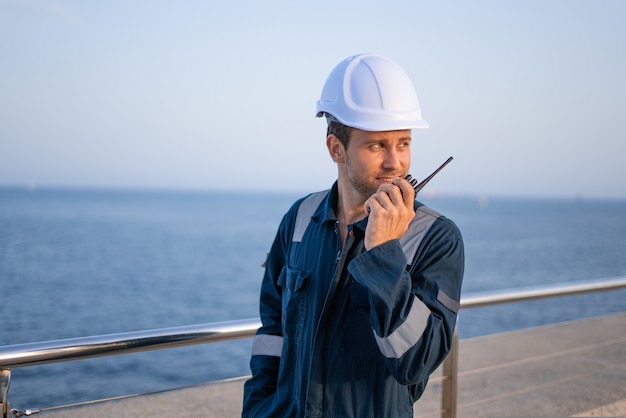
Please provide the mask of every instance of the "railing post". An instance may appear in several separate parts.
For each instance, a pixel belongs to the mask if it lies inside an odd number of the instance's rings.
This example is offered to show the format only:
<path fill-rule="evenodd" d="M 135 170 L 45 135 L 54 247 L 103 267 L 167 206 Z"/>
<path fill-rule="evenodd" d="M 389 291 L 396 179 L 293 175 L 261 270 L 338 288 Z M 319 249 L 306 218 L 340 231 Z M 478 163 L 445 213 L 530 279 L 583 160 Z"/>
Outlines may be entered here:
<path fill-rule="evenodd" d="M 442 418 L 456 418 L 457 414 L 457 406 L 458 362 L 458 335 L 456 331 L 454 332 L 451 350 L 443 364 L 443 373 L 444 377 L 442 385 L 442 398 L 441 400 Z"/>
<path fill-rule="evenodd" d="M 0 393 L 2 404 L 2 413 L 1 418 L 9 418 L 10 410 L 10 405 L 8 401 L 8 394 L 10 383 L 11 373 L 10 369 L 2 369 L 0 372 Z"/>

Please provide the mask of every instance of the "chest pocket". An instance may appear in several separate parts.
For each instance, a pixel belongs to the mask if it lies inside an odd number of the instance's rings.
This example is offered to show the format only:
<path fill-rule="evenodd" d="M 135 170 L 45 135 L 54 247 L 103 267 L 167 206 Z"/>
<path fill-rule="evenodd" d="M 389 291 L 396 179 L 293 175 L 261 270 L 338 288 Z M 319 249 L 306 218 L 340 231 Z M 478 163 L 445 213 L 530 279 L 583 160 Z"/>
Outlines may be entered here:
<path fill-rule="evenodd" d="M 296 340 L 301 337 L 305 317 L 307 309 L 307 299 L 305 291 L 310 277 L 310 273 L 302 269 L 294 268 L 287 266 L 282 270 L 277 283 L 283 288 L 282 297 L 282 319 L 284 338 L 289 339 Z"/>

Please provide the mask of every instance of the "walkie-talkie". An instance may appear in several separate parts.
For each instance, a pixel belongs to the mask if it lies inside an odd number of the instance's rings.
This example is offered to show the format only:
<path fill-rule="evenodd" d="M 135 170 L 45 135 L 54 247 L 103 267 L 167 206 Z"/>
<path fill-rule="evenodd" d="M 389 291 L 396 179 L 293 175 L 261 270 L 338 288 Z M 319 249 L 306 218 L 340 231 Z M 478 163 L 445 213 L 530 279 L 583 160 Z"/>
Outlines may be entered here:
<path fill-rule="evenodd" d="M 440 166 L 431 174 L 418 184 L 417 180 L 413 179 L 409 173 L 405 178 L 413 187 L 416 195 L 430 180 L 450 162 L 453 160 L 453 157 L 450 157 Z"/>

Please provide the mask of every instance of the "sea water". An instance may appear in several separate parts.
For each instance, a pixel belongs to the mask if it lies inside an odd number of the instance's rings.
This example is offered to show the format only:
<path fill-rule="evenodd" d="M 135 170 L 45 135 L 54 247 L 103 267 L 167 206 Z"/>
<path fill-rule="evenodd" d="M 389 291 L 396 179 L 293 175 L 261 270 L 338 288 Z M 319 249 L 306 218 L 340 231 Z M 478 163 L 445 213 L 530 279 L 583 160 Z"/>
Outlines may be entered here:
<path fill-rule="evenodd" d="M 5 188 L 0 193 L 0 346 L 257 317 L 263 263 L 283 214 L 300 195 L 292 193 L 268 193 L 47 189 L 28 190 Z M 463 291 L 466 296 L 476 292 L 511 290 L 554 283 L 584 282 L 626 275 L 626 200 L 544 199 L 448 197 L 421 200 L 455 221 L 463 233 L 466 252 L 466 268 Z M 14 407 L 31 409 L 141 392 L 162 390 L 248 374 L 251 339 L 13 369 L 9 399 Z M 461 311 L 458 334 L 463 338 L 626 310 L 626 290 L 600 293 Z"/>

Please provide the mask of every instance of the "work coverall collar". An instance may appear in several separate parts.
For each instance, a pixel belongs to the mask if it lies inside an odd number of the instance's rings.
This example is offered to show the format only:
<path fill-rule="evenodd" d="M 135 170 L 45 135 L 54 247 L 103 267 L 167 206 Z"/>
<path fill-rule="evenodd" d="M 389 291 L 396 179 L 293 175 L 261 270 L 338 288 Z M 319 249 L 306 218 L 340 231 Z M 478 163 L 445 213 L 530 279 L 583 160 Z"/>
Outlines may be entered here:
<path fill-rule="evenodd" d="M 318 224 L 329 222 L 335 223 L 338 220 L 336 211 L 338 200 L 338 183 L 336 180 L 328 194 L 311 219 Z M 369 217 L 366 217 L 354 223 L 354 226 L 359 228 L 365 231 Z"/>

